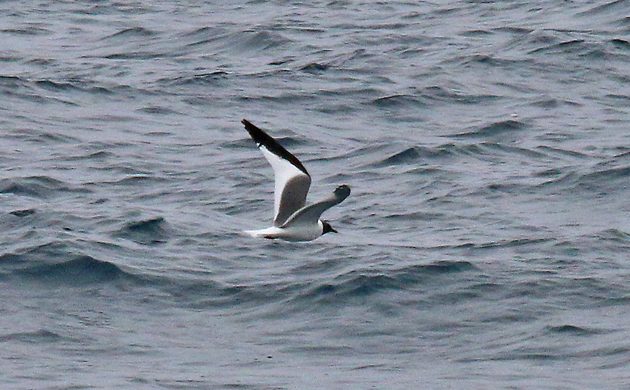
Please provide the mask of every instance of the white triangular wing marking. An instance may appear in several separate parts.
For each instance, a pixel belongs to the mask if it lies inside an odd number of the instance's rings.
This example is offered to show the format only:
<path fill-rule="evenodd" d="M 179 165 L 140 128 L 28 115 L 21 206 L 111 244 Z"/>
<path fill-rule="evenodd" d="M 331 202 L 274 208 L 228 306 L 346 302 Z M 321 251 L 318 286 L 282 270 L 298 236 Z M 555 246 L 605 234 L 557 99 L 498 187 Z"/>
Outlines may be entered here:
<path fill-rule="evenodd" d="M 264 145 L 260 145 L 259 148 L 274 170 L 275 181 L 274 198 L 274 226 L 281 226 L 293 214 L 305 205 L 306 199 L 311 182 L 310 177 L 287 160 L 269 151 Z"/>

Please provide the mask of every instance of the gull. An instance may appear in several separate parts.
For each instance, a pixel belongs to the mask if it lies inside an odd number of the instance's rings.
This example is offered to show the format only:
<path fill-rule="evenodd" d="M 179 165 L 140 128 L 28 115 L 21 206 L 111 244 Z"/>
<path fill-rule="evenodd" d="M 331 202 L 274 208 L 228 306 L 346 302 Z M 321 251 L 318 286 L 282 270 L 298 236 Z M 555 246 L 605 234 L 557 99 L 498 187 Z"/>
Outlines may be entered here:
<path fill-rule="evenodd" d="M 273 169 L 275 178 L 274 201 L 274 215 L 273 226 L 265 229 L 244 231 L 250 236 L 271 239 L 280 239 L 288 241 L 310 241 L 330 232 L 338 233 L 327 221 L 320 219 L 322 213 L 346 199 L 350 194 L 350 187 L 346 185 L 338 186 L 330 196 L 309 205 L 305 205 L 311 181 L 310 175 L 302 163 L 274 139 L 262 130 L 244 118 L 242 123 L 261 151 Z"/>

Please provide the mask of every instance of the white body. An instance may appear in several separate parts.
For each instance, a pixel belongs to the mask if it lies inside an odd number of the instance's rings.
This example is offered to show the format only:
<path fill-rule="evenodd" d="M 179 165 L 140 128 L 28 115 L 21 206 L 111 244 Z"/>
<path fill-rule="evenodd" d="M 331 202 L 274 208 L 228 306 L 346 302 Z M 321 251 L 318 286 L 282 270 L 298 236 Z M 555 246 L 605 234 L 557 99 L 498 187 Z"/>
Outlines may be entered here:
<path fill-rule="evenodd" d="M 272 239 L 281 239 L 289 241 L 308 241 L 313 240 L 328 232 L 337 232 L 328 224 L 319 219 L 323 212 L 344 200 L 350 193 L 350 188 L 345 185 L 340 186 L 327 198 L 309 205 L 305 205 L 307 195 L 311 182 L 310 176 L 302 163 L 275 140 L 259 128 L 244 119 L 242 122 L 264 156 L 273 168 L 275 180 L 274 195 L 274 215 L 273 226 L 265 229 L 244 231 L 251 236 Z"/>
<path fill-rule="evenodd" d="M 292 226 L 286 228 L 276 227 L 275 226 L 264 229 L 256 230 L 250 230 L 244 232 L 252 237 L 274 239 L 282 239 L 288 241 L 310 241 L 317 238 L 323 234 L 323 223 L 319 219 L 317 224 L 307 224 Z"/>

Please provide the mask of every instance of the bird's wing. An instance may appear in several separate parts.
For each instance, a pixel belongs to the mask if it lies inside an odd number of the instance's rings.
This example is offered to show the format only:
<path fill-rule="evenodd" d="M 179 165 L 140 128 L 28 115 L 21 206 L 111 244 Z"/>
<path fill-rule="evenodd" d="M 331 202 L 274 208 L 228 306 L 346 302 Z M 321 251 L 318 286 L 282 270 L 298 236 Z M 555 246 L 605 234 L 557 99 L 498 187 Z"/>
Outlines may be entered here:
<path fill-rule="evenodd" d="M 350 187 L 346 185 L 341 185 L 335 189 L 332 195 L 322 200 L 302 208 L 289 217 L 289 219 L 280 227 L 284 228 L 304 224 L 310 224 L 317 223 L 323 212 L 332 207 L 340 203 L 350 195 Z"/>
<path fill-rule="evenodd" d="M 257 144 L 259 148 L 274 170 L 275 183 L 274 198 L 274 226 L 282 226 L 290 216 L 305 205 L 307 194 L 310 187 L 311 179 L 306 169 L 301 162 L 274 139 L 262 130 L 243 118 L 242 122 L 250 135 Z"/>

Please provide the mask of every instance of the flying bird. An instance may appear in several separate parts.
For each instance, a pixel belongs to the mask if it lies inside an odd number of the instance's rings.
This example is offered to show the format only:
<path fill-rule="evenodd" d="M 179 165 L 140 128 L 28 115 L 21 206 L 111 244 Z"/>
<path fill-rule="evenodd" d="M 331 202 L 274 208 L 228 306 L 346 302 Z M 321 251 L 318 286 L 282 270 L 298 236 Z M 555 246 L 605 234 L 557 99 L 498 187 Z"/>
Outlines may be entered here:
<path fill-rule="evenodd" d="M 338 186 L 331 195 L 317 202 L 306 206 L 306 199 L 311 183 L 311 176 L 301 162 L 274 139 L 262 130 L 244 118 L 242 123 L 261 151 L 273 169 L 275 178 L 274 201 L 274 215 L 273 226 L 265 229 L 244 231 L 250 236 L 271 239 L 280 239 L 288 241 L 310 241 L 330 232 L 338 233 L 327 221 L 320 219 L 322 213 L 346 199 L 350 194 L 350 187 L 346 185 Z"/>

